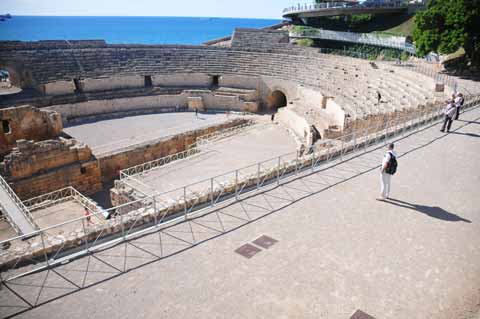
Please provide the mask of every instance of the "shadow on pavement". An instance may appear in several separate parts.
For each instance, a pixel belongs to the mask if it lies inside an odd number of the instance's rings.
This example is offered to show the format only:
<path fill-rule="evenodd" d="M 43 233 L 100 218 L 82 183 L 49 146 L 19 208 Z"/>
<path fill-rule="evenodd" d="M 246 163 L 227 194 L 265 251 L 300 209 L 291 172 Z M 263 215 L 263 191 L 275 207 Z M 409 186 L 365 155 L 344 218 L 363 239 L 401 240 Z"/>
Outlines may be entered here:
<path fill-rule="evenodd" d="M 385 201 L 385 202 L 389 204 L 417 211 L 421 213 L 429 216 L 433 218 L 440 219 L 445 221 L 449 221 L 453 222 L 462 221 L 467 223 L 471 223 L 471 221 L 463 218 L 455 214 L 449 212 L 440 207 L 414 204 L 404 201 L 396 199 L 391 198 Z"/>
<path fill-rule="evenodd" d="M 473 133 L 462 133 L 454 131 L 455 132 L 449 132 L 452 134 L 463 135 L 471 137 L 478 137 L 476 138 L 480 137 L 480 135 Z"/>

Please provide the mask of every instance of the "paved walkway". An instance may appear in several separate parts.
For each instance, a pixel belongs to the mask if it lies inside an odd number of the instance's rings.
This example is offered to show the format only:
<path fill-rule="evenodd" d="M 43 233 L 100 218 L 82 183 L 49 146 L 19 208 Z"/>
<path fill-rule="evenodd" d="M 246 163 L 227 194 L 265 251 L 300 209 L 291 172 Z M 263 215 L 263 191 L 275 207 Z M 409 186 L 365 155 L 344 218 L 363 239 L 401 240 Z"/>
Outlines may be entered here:
<path fill-rule="evenodd" d="M 388 202 L 375 202 L 379 186 L 378 165 L 385 150 L 373 150 L 346 162 L 251 196 L 237 203 L 222 207 L 209 214 L 61 266 L 52 271 L 35 274 L 7 285 L 31 303 L 47 303 L 22 314 L 18 318 L 160 318 L 311 318 L 346 319 L 359 309 L 376 318 L 462 319 L 476 317 L 480 303 L 480 198 L 478 194 L 480 183 L 480 108 L 461 115 L 466 122 L 454 122 L 455 132 L 448 135 L 440 134 L 438 125 L 398 141 L 399 171 L 393 180 L 392 200 Z M 253 241 L 261 235 L 267 235 L 279 241 L 248 260 L 233 251 Z M 0 302 L 9 302 L 10 307 L 0 307 L 0 311 L 14 313 L 26 306 L 5 287 L 0 293 Z M 118 271 L 124 267 L 132 271 L 123 274 Z"/>

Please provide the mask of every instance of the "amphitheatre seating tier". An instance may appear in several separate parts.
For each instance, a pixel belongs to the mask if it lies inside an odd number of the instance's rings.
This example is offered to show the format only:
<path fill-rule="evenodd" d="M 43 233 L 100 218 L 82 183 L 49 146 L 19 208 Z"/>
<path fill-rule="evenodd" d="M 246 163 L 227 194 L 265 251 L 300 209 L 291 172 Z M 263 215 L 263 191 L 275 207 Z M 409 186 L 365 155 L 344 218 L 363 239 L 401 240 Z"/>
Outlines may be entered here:
<path fill-rule="evenodd" d="M 318 53 L 318 50 L 281 43 L 284 32 L 275 31 L 261 32 L 236 30 L 237 39 L 252 33 L 259 35 L 258 40 L 266 36 L 275 38 L 277 42 L 263 47 L 255 47 L 249 42 L 235 41 L 235 36 L 231 48 L 192 46 L 109 45 L 93 41 L 68 47 L 63 44 L 50 45 L 39 43 L 17 43 L 0 49 L 0 65 L 27 70 L 36 86 L 60 82 L 68 83 L 78 79 L 98 79 L 116 77 L 137 77 L 136 81 L 140 82 L 143 76 L 151 76 L 155 79 L 170 74 L 186 74 L 191 73 L 211 75 L 236 75 L 283 80 L 297 86 L 306 86 L 315 88 L 324 95 L 333 97 L 337 104 L 353 119 L 364 117 L 372 113 L 380 113 L 408 107 L 415 107 L 433 97 L 433 80 L 419 74 L 411 75 L 410 71 L 397 69 L 393 72 L 387 67 L 372 69 L 367 61 Z M 374 106 L 377 90 L 388 99 L 381 109 Z M 8 49 L 16 51 L 13 55 Z M 417 79 L 423 77 L 422 82 Z"/>

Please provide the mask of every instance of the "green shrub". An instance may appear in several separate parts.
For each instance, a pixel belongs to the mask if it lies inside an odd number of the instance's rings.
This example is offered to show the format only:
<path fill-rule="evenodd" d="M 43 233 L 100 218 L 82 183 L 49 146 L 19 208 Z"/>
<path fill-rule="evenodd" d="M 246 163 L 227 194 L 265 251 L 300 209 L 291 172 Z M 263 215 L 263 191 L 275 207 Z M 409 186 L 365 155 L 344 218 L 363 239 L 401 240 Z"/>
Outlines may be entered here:
<path fill-rule="evenodd" d="M 314 41 L 311 39 L 307 38 L 303 38 L 298 40 L 297 41 L 296 43 L 301 46 L 308 47 L 313 47 L 314 45 Z"/>

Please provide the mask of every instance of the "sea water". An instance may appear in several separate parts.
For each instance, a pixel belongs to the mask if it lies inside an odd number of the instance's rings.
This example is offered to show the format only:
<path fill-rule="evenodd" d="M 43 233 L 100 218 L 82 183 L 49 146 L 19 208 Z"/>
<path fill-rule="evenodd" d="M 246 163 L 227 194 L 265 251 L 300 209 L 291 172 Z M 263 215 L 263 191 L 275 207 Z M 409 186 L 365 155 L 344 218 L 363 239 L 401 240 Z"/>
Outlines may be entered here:
<path fill-rule="evenodd" d="M 25 41 L 48 40 L 74 40 L 101 39 L 113 44 L 200 44 L 207 41 L 232 34 L 235 27 L 259 28 L 276 24 L 282 20 L 262 19 L 216 18 L 162 17 L 87 17 L 35 16 L 14 16 L 10 18 L 0 22 L 0 40 L 18 40 Z"/>

